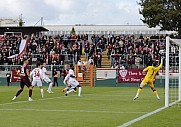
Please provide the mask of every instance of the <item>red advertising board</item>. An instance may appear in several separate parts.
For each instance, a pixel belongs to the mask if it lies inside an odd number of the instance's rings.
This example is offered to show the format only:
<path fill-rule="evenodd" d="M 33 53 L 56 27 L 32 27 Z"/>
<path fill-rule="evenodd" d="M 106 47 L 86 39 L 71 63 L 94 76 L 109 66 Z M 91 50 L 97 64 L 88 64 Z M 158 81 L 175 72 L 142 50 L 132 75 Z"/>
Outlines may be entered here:
<path fill-rule="evenodd" d="M 20 77 L 17 73 L 17 70 L 12 70 L 12 73 L 11 82 L 20 82 Z"/>
<path fill-rule="evenodd" d="M 119 70 L 118 71 L 118 82 L 121 83 L 141 83 L 141 82 L 143 79 L 145 75 L 141 72 L 144 70 L 140 69 L 121 69 Z"/>

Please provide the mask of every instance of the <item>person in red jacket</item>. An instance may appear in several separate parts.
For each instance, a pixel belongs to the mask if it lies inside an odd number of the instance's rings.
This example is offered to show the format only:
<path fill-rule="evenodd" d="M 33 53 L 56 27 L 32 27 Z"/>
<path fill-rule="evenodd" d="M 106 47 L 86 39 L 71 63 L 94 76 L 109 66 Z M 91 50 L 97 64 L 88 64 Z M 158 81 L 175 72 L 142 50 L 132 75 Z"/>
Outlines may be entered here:
<path fill-rule="evenodd" d="M 69 66 L 66 64 L 64 67 L 64 71 L 63 69 L 62 73 L 63 78 L 64 80 L 69 71 Z"/>

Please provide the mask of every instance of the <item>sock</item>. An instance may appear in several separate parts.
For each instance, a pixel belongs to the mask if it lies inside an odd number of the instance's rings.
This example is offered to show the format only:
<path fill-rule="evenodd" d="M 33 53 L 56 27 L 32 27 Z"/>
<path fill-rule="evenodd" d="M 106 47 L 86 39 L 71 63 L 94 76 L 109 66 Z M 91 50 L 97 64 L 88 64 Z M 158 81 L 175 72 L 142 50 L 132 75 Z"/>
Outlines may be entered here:
<path fill-rule="evenodd" d="M 43 89 L 40 89 L 42 97 L 43 98 L 44 97 L 44 93 Z"/>
<path fill-rule="evenodd" d="M 24 90 L 20 89 L 16 94 L 15 97 L 16 95 L 16 97 L 20 95 L 20 93 Z"/>
<path fill-rule="evenodd" d="M 69 88 L 70 87 L 66 87 L 65 89 L 64 87 L 64 90 L 68 90 Z"/>
<path fill-rule="evenodd" d="M 140 88 L 142 87 L 138 88 L 136 96 L 140 96 L 139 95 L 141 92 L 142 88 Z"/>
<path fill-rule="evenodd" d="M 75 89 L 71 89 L 65 93 L 68 94 L 75 91 L 73 90 Z"/>
<path fill-rule="evenodd" d="M 155 90 L 153 91 L 156 96 L 159 97 L 158 94 L 159 93 Z"/>
<path fill-rule="evenodd" d="M 79 87 L 78 94 L 78 96 L 81 96 L 82 87 Z"/>
<path fill-rule="evenodd" d="M 49 93 L 50 92 L 52 91 L 52 87 L 53 83 L 50 83 L 48 89 Z"/>
<path fill-rule="evenodd" d="M 29 89 L 29 97 L 33 96 L 32 95 L 32 89 Z"/>

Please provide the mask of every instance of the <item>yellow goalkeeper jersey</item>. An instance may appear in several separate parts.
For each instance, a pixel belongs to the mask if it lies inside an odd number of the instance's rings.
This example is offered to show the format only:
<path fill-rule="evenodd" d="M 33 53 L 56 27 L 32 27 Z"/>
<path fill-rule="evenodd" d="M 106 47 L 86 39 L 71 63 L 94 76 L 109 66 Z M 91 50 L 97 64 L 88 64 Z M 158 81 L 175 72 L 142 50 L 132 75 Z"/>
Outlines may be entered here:
<path fill-rule="evenodd" d="M 147 73 L 145 77 L 145 79 L 154 79 L 155 76 L 159 70 L 162 66 L 163 62 L 162 61 L 158 67 L 150 66 L 149 66 L 142 71 L 145 72 L 147 71 Z"/>

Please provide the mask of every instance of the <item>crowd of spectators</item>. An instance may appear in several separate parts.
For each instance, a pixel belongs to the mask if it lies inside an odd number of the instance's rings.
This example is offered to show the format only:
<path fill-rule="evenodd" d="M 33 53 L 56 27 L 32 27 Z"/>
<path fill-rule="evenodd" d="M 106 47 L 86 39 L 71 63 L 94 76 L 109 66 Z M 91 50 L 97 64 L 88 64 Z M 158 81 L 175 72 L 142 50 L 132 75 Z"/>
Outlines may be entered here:
<path fill-rule="evenodd" d="M 8 59 L 8 57 L 19 53 L 19 45 L 21 40 L 21 36 L 1 36 L 0 39 L 0 65 L 6 64 L 19 63 L 17 62 L 21 60 L 17 58 L 16 58 L 10 59 L 12 60 Z"/>
<path fill-rule="evenodd" d="M 108 58 L 112 59 L 111 60 L 111 65 L 114 67 L 121 64 L 122 65 L 128 68 L 131 68 L 137 66 L 135 67 L 140 68 L 141 65 L 143 65 L 147 66 L 152 65 L 152 62 L 160 59 L 160 56 L 163 55 L 162 53 L 165 48 L 165 36 L 161 35 L 161 36 L 157 34 L 158 35 L 145 36 L 141 35 L 136 37 L 133 35 L 125 35 L 113 36 L 109 37 L 108 46 L 107 45 L 108 51 Z"/>
<path fill-rule="evenodd" d="M 11 35 L 0 38 L 0 65 L 6 64 L 11 65 L 17 65 L 21 63 L 24 56 L 30 58 L 30 64 L 32 64 L 34 60 L 36 61 L 38 60 L 44 63 L 56 65 L 62 65 L 66 63 L 70 63 L 71 62 L 76 63 L 80 60 L 80 56 L 85 52 L 85 59 L 89 62 L 87 63 L 93 64 L 98 67 L 101 67 L 102 59 L 102 53 L 107 50 L 107 55 L 111 62 L 111 66 L 115 67 L 119 65 L 123 66 L 126 68 L 131 68 L 135 67 L 140 68 L 142 65 L 147 66 L 151 65 L 154 60 L 159 60 L 160 56 L 164 55 L 165 43 L 165 36 L 156 34 L 157 35 L 145 36 L 141 35 L 137 36 L 133 35 L 122 35 L 124 34 L 118 35 L 93 35 L 89 38 L 87 34 L 77 35 L 60 35 L 50 36 L 41 34 L 40 36 L 33 34 L 27 38 L 30 38 L 30 40 L 28 44 L 26 49 L 20 58 L 16 57 L 12 58 L 13 59 L 8 59 L 8 57 L 19 53 L 19 48 L 22 38 L 26 38 L 28 36 L 22 37 L 18 35 L 15 36 Z M 177 47 L 173 43 L 171 46 L 171 51 L 175 53 L 178 51 Z"/>

